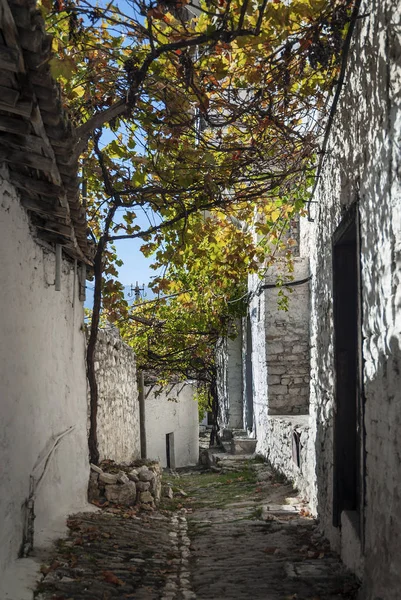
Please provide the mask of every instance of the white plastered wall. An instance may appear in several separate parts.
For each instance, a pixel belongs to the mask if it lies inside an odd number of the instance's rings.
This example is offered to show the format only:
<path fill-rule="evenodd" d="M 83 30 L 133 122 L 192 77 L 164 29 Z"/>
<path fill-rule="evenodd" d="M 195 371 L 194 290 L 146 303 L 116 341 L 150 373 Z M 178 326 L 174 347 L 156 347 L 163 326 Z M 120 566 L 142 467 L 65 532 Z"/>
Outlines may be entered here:
<path fill-rule="evenodd" d="M 55 291 L 55 253 L 34 241 L 28 219 L 13 188 L 4 180 L 0 178 L 0 329 L 1 333 L 0 360 L 1 401 L 0 406 L 0 574 L 1 598 L 11 598 L 4 589 L 6 578 L 3 574 L 16 558 L 22 542 L 23 505 L 29 493 L 30 475 L 39 455 L 48 451 L 53 437 L 72 427 L 71 431 L 61 439 L 50 460 L 35 502 L 35 543 L 40 544 L 59 518 L 86 506 L 86 495 L 88 479 L 88 458 L 86 424 L 85 340 L 83 330 L 83 308 L 78 296 L 78 280 L 72 263 L 62 260 L 61 291 Z"/>
<path fill-rule="evenodd" d="M 199 456 L 199 437 L 198 406 L 194 396 L 194 386 L 189 383 L 181 383 L 173 385 L 169 385 L 161 390 L 159 386 L 145 386 L 145 422 L 147 458 L 159 460 L 163 467 L 167 467 L 166 446 L 166 434 L 174 433 L 174 449 L 175 467 L 182 467 L 197 464 Z"/>
<path fill-rule="evenodd" d="M 401 51 L 399 41 L 401 21 L 401 6 L 399 0 L 363 0 L 360 10 L 361 18 L 357 23 L 351 47 L 347 74 L 330 135 L 327 155 L 315 198 L 318 203 L 315 225 L 316 237 L 312 246 L 312 384 L 311 405 L 316 431 L 316 468 L 318 480 L 317 507 L 324 531 L 348 565 L 363 577 L 363 585 L 360 597 L 364 600 L 399 600 L 401 585 L 401 435 L 401 217 L 400 160 L 401 112 Z M 364 509 L 364 530 L 359 538 L 346 519 L 342 519 L 342 528 L 332 527 L 333 485 L 333 427 L 335 408 L 331 243 L 333 233 L 340 222 L 345 209 L 357 199 L 359 203 L 361 250 L 361 284 L 365 444 L 366 459 Z"/>

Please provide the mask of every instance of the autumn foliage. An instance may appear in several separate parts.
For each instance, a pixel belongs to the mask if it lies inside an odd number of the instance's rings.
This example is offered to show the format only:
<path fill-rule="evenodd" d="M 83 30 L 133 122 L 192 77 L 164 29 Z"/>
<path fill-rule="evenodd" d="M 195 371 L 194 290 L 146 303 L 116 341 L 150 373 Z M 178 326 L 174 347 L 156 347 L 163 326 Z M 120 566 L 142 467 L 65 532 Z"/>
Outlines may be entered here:
<path fill-rule="evenodd" d="M 313 176 L 319 139 L 325 120 L 328 99 L 338 74 L 343 40 L 352 7 L 350 0 L 167 0 L 161 2 L 134 0 L 96 4 L 88 0 L 41 0 L 49 28 L 55 35 L 52 71 L 62 84 L 63 98 L 77 128 L 77 153 L 81 155 L 85 197 L 96 254 L 94 263 L 95 299 L 87 364 L 91 362 L 100 312 L 119 325 L 124 336 L 136 348 L 140 364 L 163 375 L 196 376 L 207 381 L 214 377 L 214 342 L 246 308 L 246 279 L 249 272 L 262 274 L 279 255 L 286 256 L 291 270 L 291 236 L 286 233 L 291 222 L 302 211 Z M 112 245 L 115 239 L 143 239 L 142 252 L 154 256 L 156 266 L 164 266 L 164 274 L 153 281 L 158 300 L 129 308 L 118 280 L 118 259 Z M 145 210 L 154 224 L 141 228 L 136 217 Z M 95 382 L 91 386 L 92 395 L 96 395 Z"/>

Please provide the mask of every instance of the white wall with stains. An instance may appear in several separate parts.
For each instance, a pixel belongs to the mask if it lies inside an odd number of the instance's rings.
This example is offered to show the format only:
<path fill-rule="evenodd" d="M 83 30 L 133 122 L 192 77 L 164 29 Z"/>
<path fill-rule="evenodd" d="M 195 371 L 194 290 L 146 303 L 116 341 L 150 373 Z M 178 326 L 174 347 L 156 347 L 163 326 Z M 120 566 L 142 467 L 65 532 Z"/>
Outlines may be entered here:
<path fill-rule="evenodd" d="M 166 435 L 173 434 L 173 438 L 170 439 L 171 468 L 197 465 L 199 456 L 199 438 L 198 405 L 194 397 L 194 386 L 187 381 L 175 384 L 171 384 L 161 389 L 158 385 L 145 385 L 145 423 L 147 458 L 159 460 L 163 467 L 167 467 Z"/>
<path fill-rule="evenodd" d="M 79 299 L 78 278 L 71 261 L 62 260 L 61 292 L 55 290 L 55 255 L 52 249 L 36 242 L 31 232 L 27 214 L 21 206 L 15 191 L 2 177 L 0 183 L 0 328 L 1 335 L 0 354 L 0 516 L 0 581 L 4 582 L 4 573 L 19 553 L 23 539 L 24 504 L 30 493 L 30 476 L 34 476 L 34 485 L 38 482 L 46 463 L 46 457 L 50 456 L 40 487 L 36 489 L 34 511 L 35 542 L 40 541 L 58 518 L 85 507 L 89 470 L 87 442 L 87 411 L 85 357 L 85 340 L 83 328 L 83 306 Z M 65 433 L 56 447 L 51 449 L 61 433 Z M 7 598 L 6 592 L 2 592 L 1 598 Z"/>

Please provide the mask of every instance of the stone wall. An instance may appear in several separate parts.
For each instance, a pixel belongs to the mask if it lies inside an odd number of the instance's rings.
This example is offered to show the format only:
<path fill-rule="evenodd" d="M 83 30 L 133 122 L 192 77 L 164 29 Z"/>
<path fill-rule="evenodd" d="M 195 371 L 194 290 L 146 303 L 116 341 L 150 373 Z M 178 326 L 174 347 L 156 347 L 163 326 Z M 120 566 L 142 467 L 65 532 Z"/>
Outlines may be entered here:
<path fill-rule="evenodd" d="M 288 311 L 278 310 L 278 289 L 267 289 L 263 292 L 265 296 L 265 328 L 267 355 L 268 398 L 268 411 L 270 415 L 301 414 L 308 414 L 309 404 L 310 365 L 309 354 L 309 320 L 310 316 L 309 295 L 309 283 L 295 285 L 288 294 Z M 307 279 L 309 275 L 309 258 L 294 258 L 294 281 Z M 278 268 L 269 269 L 268 275 L 265 279 L 265 284 L 275 284 L 279 272 Z"/>
<path fill-rule="evenodd" d="M 269 442 L 265 456 L 274 469 L 285 476 L 288 480 L 292 482 L 304 498 L 309 500 L 313 492 L 314 477 L 313 466 L 309 458 L 309 436 L 310 418 L 306 415 L 298 416 L 269 416 L 268 423 L 267 438 Z"/>
<path fill-rule="evenodd" d="M 36 242 L 25 211 L 21 206 L 16 192 L 4 179 L 0 179 L 0 252 L 1 256 L 0 315 L 1 340 L 0 351 L 0 379 L 1 383 L 0 426 L 1 470 L 0 501 L 1 526 L 0 531 L 0 598 L 7 598 L 7 578 L 3 572 L 17 556 L 22 544 L 24 518 L 28 513 L 24 504 L 30 493 L 30 476 L 35 484 L 34 520 L 35 544 L 41 544 L 56 522 L 64 525 L 65 515 L 85 508 L 89 471 L 86 424 L 87 413 L 85 357 L 85 340 L 83 326 L 83 306 L 79 299 L 79 282 L 74 262 L 62 258 L 61 291 L 55 291 L 56 263 L 54 249 L 48 245 Z M 40 486 L 36 486 L 46 464 L 46 470 Z"/>
<path fill-rule="evenodd" d="M 110 504 L 130 506 L 136 505 L 143 510 L 153 510 L 161 498 L 162 486 L 162 468 L 157 461 L 139 459 L 128 464 L 119 465 L 109 460 L 101 462 L 99 466 L 91 464 L 90 480 L 88 494 L 89 501 L 99 506 Z"/>
<path fill-rule="evenodd" d="M 236 326 L 237 337 L 234 339 L 227 338 L 221 339 L 218 345 L 216 358 L 217 366 L 217 385 L 219 401 L 219 425 L 220 429 L 228 428 L 241 429 L 243 426 L 243 382 L 241 344 L 242 337 L 241 324 L 239 320 Z"/>
<path fill-rule="evenodd" d="M 140 457 L 140 432 L 138 391 L 136 373 L 135 355 L 132 349 L 122 341 L 116 329 L 111 328 L 99 330 L 95 358 L 95 369 L 98 385 L 99 400 L 98 407 L 98 443 L 100 460 L 109 459 L 118 463 L 125 462 L 129 463 Z"/>
<path fill-rule="evenodd" d="M 347 563 L 363 577 L 362 600 L 397 600 L 401 586 L 401 515 L 400 511 L 401 493 L 401 375 L 401 209 L 399 144 L 401 129 L 401 74 L 399 37 L 401 8 L 399 0 L 362 1 L 362 4 L 350 52 L 348 70 L 330 136 L 327 154 L 316 197 L 315 239 L 312 245 L 312 376 L 313 380 L 311 402 L 316 440 L 316 469 L 318 480 L 317 508 L 326 534 Z M 333 461 L 335 400 L 332 280 L 332 236 L 346 209 L 356 200 L 359 205 L 360 230 L 362 341 L 363 420 L 362 479 L 365 490 L 361 505 L 363 522 L 359 535 L 352 523 L 351 515 L 343 512 L 340 527 L 333 527 Z"/>
<path fill-rule="evenodd" d="M 194 396 L 194 386 L 188 382 L 168 385 L 164 388 L 154 385 L 145 385 L 145 422 L 147 457 L 158 460 L 163 467 L 167 467 L 167 435 L 171 436 L 169 440 L 171 468 L 181 467 L 197 464 L 199 456 L 199 437 L 198 406 Z"/>

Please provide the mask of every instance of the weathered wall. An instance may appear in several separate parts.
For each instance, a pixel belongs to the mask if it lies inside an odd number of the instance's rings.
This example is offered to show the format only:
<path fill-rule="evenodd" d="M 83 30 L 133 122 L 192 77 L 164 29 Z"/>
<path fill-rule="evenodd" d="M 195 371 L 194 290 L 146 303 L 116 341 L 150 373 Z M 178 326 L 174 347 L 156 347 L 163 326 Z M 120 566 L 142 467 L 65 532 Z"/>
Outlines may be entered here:
<path fill-rule="evenodd" d="M 219 402 L 219 423 L 220 429 L 227 428 L 241 429 L 243 426 L 243 384 L 242 365 L 241 342 L 241 322 L 239 321 L 236 326 L 237 336 L 235 339 L 225 338 L 220 340 L 218 345 L 216 358 L 217 366 L 217 386 Z"/>
<path fill-rule="evenodd" d="M 309 294 L 309 283 L 293 286 L 288 296 L 288 311 L 278 309 L 279 292 L 277 288 L 265 290 L 265 328 L 267 355 L 268 398 L 268 410 L 270 415 L 308 414 L 309 408 L 309 393 L 310 371 L 309 348 L 309 321 L 310 317 Z M 305 280 L 309 275 L 309 258 L 294 258 L 294 281 Z M 265 284 L 275 284 L 279 271 L 273 268 L 269 270 L 268 275 L 265 279 Z"/>
<path fill-rule="evenodd" d="M 180 383 L 165 387 L 161 391 L 159 386 L 153 386 L 145 385 L 145 421 L 147 457 L 153 459 L 157 459 L 163 467 L 167 467 L 166 446 L 166 434 L 174 433 L 174 454 L 175 461 L 172 461 L 171 467 L 180 467 L 197 464 L 199 456 L 199 439 L 198 406 L 194 398 L 194 386 L 189 383 Z"/>
<path fill-rule="evenodd" d="M 316 465 L 318 480 L 318 510 L 326 533 L 341 552 L 347 563 L 363 575 L 362 600 L 397 600 L 401 586 L 401 438 L 400 434 L 401 412 L 401 217 L 400 171 L 401 91 L 400 46 L 399 39 L 401 8 L 399 0 L 365 0 L 362 4 L 351 49 L 347 76 L 329 140 L 328 152 L 317 193 L 316 235 L 312 257 L 312 373 L 313 381 L 311 401 L 316 430 Z M 359 539 L 344 518 L 342 529 L 332 527 L 333 433 L 334 397 L 332 271 L 331 239 L 346 206 L 359 199 L 361 250 L 361 289 L 362 316 L 365 452 L 366 461 L 364 511 L 364 548 L 358 559 Z"/>
<path fill-rule="evenodd" d="M 249 306 L 249 316 L 247 327 L 250 327 L 252 348 L 251 354 L 252 358 L 253 400 L 253 435 L 257 440 L 256 452 L 266 455 L 268 442 L 267 438 L 268 424 L 268 391 L 267 368 L 267 355 L 265 329 L 265 297 L 263 293 L 253 297 Z M 259 278 L 255 275 L 251 275 L 248 281 L 248 290 L 255 290 L 260 282 Z M 245 337 L 246 343 L 249 347 L 250 342 L 249 333 Z"/>
<path fill-rule="evenodd" d="M 98 439 L 100 460 L 109 459 L 119 462 L 130 462 L 140 457 L 140 434 L 138 390 L 137 386 L 135 356 L 133 350 L 123 342 L 115 329 L 99 329 L 95 358 L 95 371 L 97 376 L 99 397 L 98 412 Z"/>
<path fill-rule="evenodd" d="M 73 264 L 63 260 L 62 268 L 61 291 L 55 291 L 55 254 L 51 249 L 35 242 L 31 234 L 28 219 L 13 188 L 1 178 L 0 183 L 0 325 L 1 329 L 0 366 L 1 395 L 0 412 L 1 483 L 0 488 L 0 574 L 17 555 L 22 541 L 23 504 L 29 493 L 30 476 L 40 454 L 44 459 L 51 448 L 50 441 L 69 428 L 74 428 L 61 439 L 50 460 L 35 502 L 35 529 L 37 541 L 60 515 L 66 515 L 85 506 L 89 471 L 86 426 L 87 409 L 86 404 L 85 344 L 83 328 L 83 308 L 78 296 L 78 282 Z M 35 472 L 37 478 L 42 471 L 43 463 Z"/>
<path fill-rule="evenodd" d="M 299 491 L 304 498 L 310 499 L 313 493 L 314 479 L 314 475 L 313 464 L 310 460 L 309 438 L 310 418 L 308 415 L 291 416 L 269 416 L 266 436 L 269 441 L 266 453 L 266 457 L 272 466 L 279 472 L 287 477 Z M 294 438 L 298 438 L 298 443 L 297 445 Z"/>

